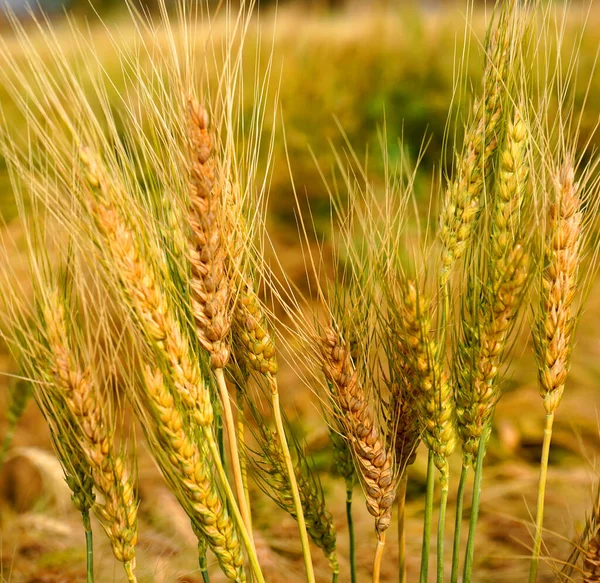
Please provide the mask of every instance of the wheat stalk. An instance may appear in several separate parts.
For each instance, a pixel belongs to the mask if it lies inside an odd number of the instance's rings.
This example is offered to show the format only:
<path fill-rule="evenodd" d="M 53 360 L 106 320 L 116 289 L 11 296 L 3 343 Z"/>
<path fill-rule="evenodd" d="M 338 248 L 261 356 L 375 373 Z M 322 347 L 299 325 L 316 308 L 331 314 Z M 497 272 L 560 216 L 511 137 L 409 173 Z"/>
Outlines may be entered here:
<path fill-rule="evenodd" d="M 332 515 L 327 511 L 323 491 L 319 480 L 308 463 L 303 452 L 296 446 L 295 477 L 306 523 L 307 532 L 315 545 L 321 549 L 329 561 L 333 576 L 333 583 L 337 581 L 339 573 L 336 548 L 336 534 Z M 254 415 L 260 434 L 260 452 L 252 462 L 259 473 L 263 490 L 284 510 L 293 517 L 297 519 L 291 482 L 287 472 L 285 456 L 281 448 L 277 433 L 268 429 L 263 418 L 255 410 Z"/>
<path fill-rule="evenodd" d="M 541 301 L 537 314 L 533 337 L 538 367 L 538 382 L 546 413 L 546 420 L 541 460 L 533 554 L 529 579 L 530 583 L 536 582 L 542 536 L 545 492 L 549 451 L 555 412 L 560 403 L 569 369 L 574 327 L 576 320 L 571 313 L 572 306 L 578 287 L 578 271 L 581 259 L 582 229 L 583 215 L 578 185 L 575 181 L 574 168 L 570 161 L 565 161 L 560 169 L 555 172 L 553 185 L 555 198 L 550 208 L 549 223 L 544 249 L 545 266 L 542 277 Z"/>

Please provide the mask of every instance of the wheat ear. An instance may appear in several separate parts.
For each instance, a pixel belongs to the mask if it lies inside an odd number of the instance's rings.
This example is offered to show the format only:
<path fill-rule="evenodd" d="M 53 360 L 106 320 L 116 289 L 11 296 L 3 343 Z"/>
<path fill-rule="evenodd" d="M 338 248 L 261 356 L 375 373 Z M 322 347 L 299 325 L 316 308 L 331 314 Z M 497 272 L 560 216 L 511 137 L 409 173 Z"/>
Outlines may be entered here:
<path fill-rule="evenodd" d="M 307 462 L 302 451 L 297 448 L 295 475 L 308 533 L 315 545 L 321 549 L 329 561 L 333 574 L 333 583 L 337 581 L 339 570 L 336 548 L 336 535 L 333 518 L 326 508 L 324 494 L 319 480 Z M 287 472 L 285 457 L 280 445 L 277 433 L 270 431 L 261 417 L 255 412 L 255 418 L 259 426 L 261 450 L 254 463 L 261 476 L 263 488 L 272 499 L 286 512 L 297 519 L 290 479 Z"/>
<path fill-rule="evenodd" d="M 374 583 L 379 580 L 382 555 L 385 542 L 385 532 L 390 524 L 392 507 L 396 493 L 396 484 L 393 467 L 393 454 L 389 451 L 375 417 L 368 403 L 366 394 L 359 382 L 358 373 L 353 364 L 348 346 L 334 328 L 330 328 L 320 340 L 320 348 L 322 359 L 322 369 L 332 389 L 331 394 L 336 408 L 340 413 L 340 421 L 353 453 L 358 474 L 363 484 L 368 509 L 371 515 L 375 517 L 375 527 L 378 539 L 373 572 Z"/>
<path fill-rule="evenodd" d="M 424 523 L 420 579 L 422 583 L 427 580 L 430 536 L 433 508 L 433 490 L 435 485 L 432 464 L 438 468 L 441 488 L 440 508 L 438 526 L 438 545 L 437 580 L 443 579 L 443 566 L 445 516 L 449 490 L 449 468 L 448 459 L 455 449 L 457 439 L 455 419 L 455 407 L 448 375 L 444 365 L 444 356 L 438 344 L 432 336 L 428 304 L 419 293 L 414 282 L 407 282 L 401 289 L 396 308 L 397 312 L 397 340 L 400 354 L 404 355 L 408 373 L 413 380 L 415 391 L 415 402 L 422 433 L 422 438 L 429 450 L 426 507 Z"/>
<path fill-rule="evenodd" d="M 472 308 L 476 313 L 463 319 L 467 328 L 464 340 L 459 344 L 456 370 L 457 376 L 456 401 L 458 428 L 466 465 L 472 465 L 477 456 L 479 442 L 485 427 L 491 418 L 499 395 L 498 378 L 506 345 L 522 300 L 529 274 L 529 255 L 521 238 L 520 217 L 527 188 L 528 168 L 526 157 L 526 129 L 518 114 L 508 126 L 504 144 L 499 154 L 500 163 L 496 186 L 496 202 L 492 217 L 492 230 L 490 242 L 488 280 L 482 294 L 473 291 L 480 300 L 470 302 L 468 308 Z"/>
<path fill-rule="evenodd" d="M 433 452 L 435 464 L 440 473 L 440 480 L 443 487 L 447 486 L 448 476 L 448 459 L 455 449 L 457 439 L 455 421 L 455 410 L 448 375 L 443 365 L 443 356 L 438 345 L 432 337 L 430 321 L 426 301 L 419 293 L 414 283 L 410 282 L 402 289 L 399 303 L 398 338 L 400 353 L 405 355 L 415 386 L 415 401 L 422 429 L 422 437 L 429 450 Z"/>
<path fill-rule="evenodd" d="M 203 347 L 208 351 L 219 389 L 228 437 L 228 444 L 238 502 L 248 531 L 252 537 L 252 523 L 250 509 L 246 499 L 234 417 L 223 371 L 230 357 L 229 334 L 231 326 L 233 286 L 228 270 L 228 243 L 224 240 L 233 230 L 228 226 L 223 201 L 223 187 L 220 179 L 216 175 L 217 164 L 214 149 L 214 136 L 209 129 L 209 118 L 206 109 L 192 99 L 188 99 L 188 121 L 191 163 L 189 185 L 191 238 L 189 255 L 192 274 L 191 282 L 193 311 L 198 337 Z"/>
<path fill-rule="evenodd" d="M 102 409 L 97 391 L 91 377 L 89 370 L 80 368 L 75 363 L 68 346 L 68 336 L 63 303 L 55 296 L 50 299 L 45 315 L 46 331 L 52 358 L 52 373 L 56 384 L 83 438 L 80 444 L 90 471 L 95 488 L 102 494 L 104 500 L 102 505 L 96 505 L 94 509 L 111 543 L 114 555 L 124 566 L 129 581 L 133 583 L 137 580 L 132 572 L 135 566 L 135 547 L 137 540 L 137 503 L 132 479 L 126 474 L 122 457 L 113 457 L 114 443 Z"/>
<path fill-rule="evenodd" d="M 263 308 L 251 282 L 246 280 L 240 284 L 239 295 L 234 314 L 234 331 L 239 343 L 240 350 L 237 354 L 239 360 L 245 367 L 258 373 L 264 377 L 268 383 L 276 426 L 276 430 L 282 453 L 293 499 L 295 516 L 298 524 L 306 573 L 309 583 L 314 583 L 315 579 L 305 517 L 292 458 L 286 435 L 281 411 L 277 378 L 278 364 L 275 343 Z"/>
<path fill-rule="evenodd" d="M 536 582 L 542 538 L 545 491 L 550 443 L 555 412 L 560 403 L 569 369 L 575 319 L 571 313 L 573 301 L 578 288 L 578 269 L 581 261 L 582 217 L 581 203 L 572 163 L 567 160 L 554 177 L 555 200 L 550 208 L 549 227 L 544 249 L 545 268 L 543 272 L 540 307 L 536 317 L 536 326 L 534 330 L 534 346 L 538 364 L 538 382 L 546 413 L 546 420 L 541 460 L 533 553 L 529 582 Z"/>
<path fill-rule="evenodd" d="M 491 214 L 491 230 L 487 261 L 487 270 L 482 274 L 469 275 L 467 286 L 467 298 L 461 323 L 463 336 L 458 344 L 454 362 L 456 386 L 455 394 L 457 411 L 458 431 L 462 444 L 463 462 L 458 492 L 451 583 L 458 581 L 460 539 L 463 499 L 469 467 L 475 466 L 474 489 L 479 489 L 481 482 L 483 464 L 477 464 L 479 448 L 484 447 L 482 437 L 491 421 L 500 392 L 499 377 L 509 337 L 514 325 L 528 282 L 530 259 L 523 237 L 523 215 L 529 172 L 527 157 L 527 127 L 516 110 L 507 126 L 504 141 L 499 151 L 499 165 L 496 176 L 494 196 Z M 465 564 L 465 580 L 470 579 L 474 553 L 477 507 L 471 506 L 471 519 Z"/>
<path fill-rule="evenodd" d="M 505 82 L 508 76 L 510 37 L 508 33 L 508 15 L 511 9 L 507 6 L 502 14 L 497 28 L 493 31 L 486 52 L 486 62 L 483 81 L 483 95 L 474 103 L 472 121 L 466 129 L 463 152 L 456 160 L 455 176 L 448 185 L 440 222 L 440 237 L 442 244 L 442 260 L 441 287 L 445 286 L 449 279 L 454 265 L 465 253 L 476 219 L 480 211 L 482 194 L 498 143 L 498 129 L 502 114 Z M 515 2 L 511 0 L 507 5 L 511 5 Z"/>
<path fill-rule="evenodd" d="M 80 154 L 86 173 L 86 179 L 93 191 L 94 197 L 90 202 L 92 215 L 102 235 L 103 250 L 111 260 L 109 267 L 115 270 L 124 292 L 144 333 L 168 364 L 169 372 L 182 399 L 193 412 L 194 418 L 201 427 L 210 426 L 214 417 L 208 389 L 205 383 L 196 357 L 192 352 L 178 322 L 173 316 L 165 294 L 159 284 L 156 271 L 144 256 L 132 229 L 119 211 L 117 202 L 122 196 L 106 173 L 99 159 L 87 148 L 82 148 Z"/>
<path fill-rule="evenodd" d="M 189 515 L 195 530 L 200 533 L 216 556 L 223 571 L 230 580 L 242 582 L 246 580 L 243 564 L 243 554 L 233 521 L 217 487 L 211 470 L 210 455 L 206 447 L 201 447 L 189 437 L 184 418 L 177 408 L 175 400 L 166 385 L 162 374 L 156 370 L 146 369 L 144 376 L 148 399 L 147 408 L 154 419 L 154 428 L 162 454 L 159 459 L 165 475 L 176 476 L 175 491 L 182 505 Z"/>

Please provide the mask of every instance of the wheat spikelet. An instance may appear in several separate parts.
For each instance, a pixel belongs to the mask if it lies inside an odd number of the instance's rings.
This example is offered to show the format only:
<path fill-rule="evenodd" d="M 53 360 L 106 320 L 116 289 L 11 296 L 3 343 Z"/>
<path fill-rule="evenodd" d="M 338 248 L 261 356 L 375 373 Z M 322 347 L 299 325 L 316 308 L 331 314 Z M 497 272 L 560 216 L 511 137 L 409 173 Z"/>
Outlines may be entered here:
<path fill-rule="evenodd" d="M 414 283 L 410 282 L 402 289 L 398 309 L 398 340 L 400 353 L 405 355 L 411 375 L 415 380 L 416 389 L 415 400 L 420 422 L 422 426 L 422 438 L 434 455 L 434 461 L 441 475 L 440 479 L 443 486 L 447 486 L 448 472 L 448 459 L 454 450 L 456 443 L 455 410 L 449 378 L 443 366 L 443 357 L 436 342 L 431 338 L 431 326 L 427 313 L 426 303 L 418 293 Z"/>
<path fill-rule="evenodd" d="M 238 352 L 240 357 L 247 367 L 261 374 L 271 378 L 278 373 L 278 367 L 275 344 L 269 329 L 269 325 L 259 299 L 255 292 L 251 282 L 247 282 L 241 287 L 238 301 L 235 308 L 234 317 L 236 337 L 240 342 L 242 348 Z"/>
<path fill-rule="evenodd" d="M 492 265 L 492 279 L 496 288 L 501 286 L 506 277 L 506 271 L 512 265 L 510 256 L 522 229 L 520 224 L 529 173 L 529 167 L 527 159 L 527 128 L 519 113 L 515 112 L 514 118 L 508 123 L 504 143 L 499 154 L 499 167 L 496 183 L 496 194 L 494 202 L 490 256 L 490 261 Z"/>
<path fill-rule="evenodd" d="M 135 564 L 135 547 L 137 540 L 137 504 L 132 479 L 126 475 L 122 457 L 115 458 L 112 453 L 114 448 L 113 440 L 88 369 L 81 369 L 74 364 L 68 348 L 67 340 L 68 336 L 63 305 L 55 297 L 50 299 L 45 315 L 49 345 L 52 356 L 52 374 L 66 404 L 77 424 L 78 431 L 82 434 L 80 444 L 89 468 L 94 486 L 102 495 L 104 499 L 103 504 L 94 508 L 110 540 L 115 557 L 124 564 L 131 581 L 135 581 L 132 571 Z"/>
<path fill-rule="evenodd" d="M 71 500 L 77 510 L 81 513 L 85 531 L 91 531 L 91 525 L 89 516 L 89 512 L 93 507 L 96 500 L 94 489 L 94 482 L 90 472 L 89 464 L 85 460 L 85 455 L 76 455 L 82 453 L 76 448 L 72 449 L 66 445 L 67 440 L 63 440 L 63 435 L 59 436 L 53 436 L 53 441 L 56 441 L 57 437 L 62 441 L 62 446 L 54 446 L 58 457 L 65 474 L 65 481 L 71 492 Z M 74 455 L 65 455 L 68 449 Z"/>
<path fill-rule="evenodd" d="M 396 383 L 390 384 L 391 398 L 388 415 L 388 423 L 394 446 L 396 463 L 402 470 L 416 461 L 416 451 L 420 438 L 420 432 L 417 413 L 414 388 L 407 379 L 402 387 Z"/>
<path fill-rule="evenodd" d="M 567 161 L 554 177 L 554 186 L 556 198 L 550 209 L 549 230 L 544 250 L 546 266 L 543 273 L 540 308 L 537 320 L 538 324 L 533 337 L 538 361 L 540 393 L 544 399 L 544 405 L 547 413 L 554 413 L 561 400 L 569 367 L 574 322 L 571 316 L 571 308 L 577 288 L 577 274 L 580 261 L 582 220 L 581 204 L 572 164 Z"/>
<path fill-rule="evenodd" d="M 440 221 L 440 238 L 442 242 L 442 267 L 441 284 L 445 285 L 449 279 L 453 266 L 465 253 L 474 224 L 480 210 L 481 198 L 486 180 L 498 142 L 497 136 L 499 123 L 502 116 L 502 104 L 504 97 L 504 88 L 508 75 L 510 36 L 508 32 L 508 7 L 500 19 L 497 29 L 493 33 L 488 48 L 483 84 L 483 96 L 476 101 L 473 107 L 473 121 L 466 131 L 462 156 L 456 159 L 456 174 L 447 189 Z"/>
<path fill-rule="evenodd" d="M 489 253 L 488 279 L 481 292 L 476 277 L 469 277 L 469 293 L 480 300 L 476 303 L 470 299 L 467 309 L 472 309 L 475 314 L 465 314 L 463 320 L 464 336 L 458 347 L 456 369 L 457 384 L 456 397 L 458 427 L 466 463 L 473 463 L 476 458 L 480 440 L 485 427 L 492 415 L 499 395 L 498 378 L 506 345 L 515 321 L 528 280 L 530 259 L 521 239 L 520 217 L 527 187 L 528 169 L 526 158 L 526 129 L 518 114 L 508 127 L 504 144 L 499 156 L 500 164 L 496 187 L 497 194 L 492 217 L 492 229 Z"/>
<path fill-rule="evenodd" d="M 395 478 L 393 468 L 393 455 L 389 452 L 363 389 L 358 380 L 358 374 L 353 365 L 347 345 L 331 327 L 320 340 L 323 371 L 332 388 L 332 397 L 341 417 L 340 421 L 353 452 L 358 473 L 364 485 L 368 511 L 375 517 L 376 530 L 380 537 L 390 525 L 392 504 L 395 498 Z"/>
<path fill-rule="evenodd" d="M 174 482 L 174 489 L 182 505 L 190 517 L 195 530 L 200 532 L 216 556 L 223 571 L 230 580 L 242 582 L 246 580 L 241 546 L 232 520 L 216 486 L 206 452 L 188 436 L 184 419 L 176 406 L 175 399 L 166 386 L 162 373 L 147 368 L 144 372 L 147 395 L 147 407 L 154 420 L 154 431 L 161 454 L 158 458 L 164 474 Z"/>
<path fill-rule="evenodd" d="M 213 414 L 209 392 L 204 382 L 197 360 L 171 311 L 166 298 L 158 282 L 156 273 L 150 264 L 146 261 L 133 232 L 117 209 L 114 200 L 119 195 L 98 160 L 89 149 L 81 149 L 81 158 L 86 168 L 86 178 L 94 193 L 94 198 L 90 203 L 94 219 L 103 236 L 103 241 L 125 293 L 144 331 L 157 348 L 168 364 L 175 385 L 186 405 L 193 409 L 196 421 L 203 427 L 212 424 Z"/>
<path fill-rule="evenodd" d="M 192 295 L 193 311 L 201 344 L 210 353 L 212 366 L 216 369 L 224 368 L 229 360 L 230 351 L 227 339 L 231 324 L 231 310 L 232 288 L 227 272 L 227 242 L 223 240 L 228 232 L 222 221 L 222 186 L 215 175 L 216 169 L 213 140 L 214 136 L 210 133 L 208 113 L 204 107 L 190 98 L 188 105 L 188 111 L 191 166 L 189 183 L 190 209 L 190 223 L 193 236 L 191 241 L 189 254 L 192 271 Z"/>

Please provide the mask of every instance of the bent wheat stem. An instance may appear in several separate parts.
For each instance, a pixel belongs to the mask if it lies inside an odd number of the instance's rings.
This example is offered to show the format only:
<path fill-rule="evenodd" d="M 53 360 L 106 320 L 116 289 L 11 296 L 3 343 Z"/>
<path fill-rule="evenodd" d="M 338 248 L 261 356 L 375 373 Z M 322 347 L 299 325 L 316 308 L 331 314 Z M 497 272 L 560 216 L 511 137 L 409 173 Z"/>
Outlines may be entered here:
<path fill-rule="evenodd" d="M 552 435 L 554 416 L 553 411 L 546 414 L 546 422 L 544 432 L 542 451 L 540 466 L 540 475 L 539 479 L 536 509 L 536 519 L 535 534 L 532 560 L 529 577 L 529 582 L 532 583 L 536 582 L 539 563 L 539 558 L 541 550 L 544 512 L 545 492 L 546 487 L 548 466 L 549 454 Z"/>
<path fill-rule="evenodd" d="M 286 437 L 279 400 L 279 393 L 276 379 L 271 376 L 270 381 L 272 396 L 272 401 L 277 433 L 278 433 L 288 475 L 299 528 L 305 568 L 308 582 L 315 583 L 315 578 L 311 555 L 308 535 L 294 467 Z"/>

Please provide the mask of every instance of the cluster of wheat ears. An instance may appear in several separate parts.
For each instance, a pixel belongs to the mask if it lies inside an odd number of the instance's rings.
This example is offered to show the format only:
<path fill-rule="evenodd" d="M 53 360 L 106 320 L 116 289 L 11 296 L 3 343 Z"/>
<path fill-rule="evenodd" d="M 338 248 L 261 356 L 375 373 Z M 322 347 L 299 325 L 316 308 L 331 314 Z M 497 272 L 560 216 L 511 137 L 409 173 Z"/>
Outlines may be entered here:
<path fill-rule="evenodd" d="M 219 45 L 210 34 L 213 21 L 198 2 L 180 2 L 175 16 L 165 7 L 153 22 L 131 9 L 135 42 L 125 43 L 107 28 L 99 41 L 113 46 L 127 89 L 117 93 L 91 36 L 73 21 L 66 46 L 51 24 L 39 21 L 25 28 L 13 17 L 11 41 L 2 40 L 0 76 L 13 110 L 26 121 L 26 131 L 16 133 L 5 116 L 0 141 L 21 213 L 17 249 L 26 253 L 29 278 L 2 264 L 2 333 L 20 368 L 8 414 L 14 427 L 30 392 L 42 412 L 86 533 L 88 583 L 94 579 L 90 510 L 96 515 L 130 581 L 136 581 L 137 501 L 135 440 L 122 428 L 133 412 L 161 474 L 192 522 L 203 580 L 209 581 L 209 551 L 231 581 L 265 580 L 254 541 L 248 480 L 254 481 L 297 521 L 307 581 L 315 582 L 311 545 L 325 553 L 337 582 L 336 530 L 316 471 L 279 407 L 278 358 L 283 353 L 302 381 L 311 387 L 329 427 L 336 472 L 346 481 L 351 581 L 357 581 L 352 499 L 359 484 L 375 529 L 372 580 L 378 583 L 394 504 L 398 507 L 400 581 L 406 581 L 403 521 L 408 467 L 422 450 L 428 458 L 420 582 L 427 582 L 435 499 L 439 500 L 436 581 L 459 581 L 463 555 L 462 582 L 472 581 L 477 522 L 485 453 L 516 337 L 531 333 L 546 418 L 530 579 L 535 582 L 542 550 L 544 496 L 553 419 L 565 387 L 576 326 L 596 263 L 597 157 L 581 144 L 570 83 L 578 55 L 562 66 L 560 21 L 545 4 L 498 3 L 481 47 L 484 69 L 469 113 L 457 120 L 461 131 L 446 143 L 454 162 L 434 183 L 440 190 L 440 221 L 424 233 L 410 220 L 416 171 L 404 158 L 382 187 L 372 184 L 352 148 L 338 154 L 340 182 L 331 187 L 331 242 L 319 247 L 306 220 L 298 219 L 310 293 L 269 267 L 265 218 L 273 138 L 262 140 L 271 68 L 254 86 L 252 114 L 243 109 L 242 55 L 253 6 L 225 7 L 226 39 Z M 600 581 L 600 532 L 590 528 L 579 546 L 583 560 L 563 572 L 566 581 L 576 568 L 586 581 Z M 446 509 L 452 479 L 449 459 L 457 449 L 462 454 L 451 563 L 444 548 Z M 463 498 L 472 474 L 473 494 L 469 517 L 463 515 Z M 5 231 L 3 255 L 15 252 L 14 229 Z M 468 540 L 461 551 L 461 527 L 468 517 Z M 203 73 L 214 68 L 217 83 Z"/>

